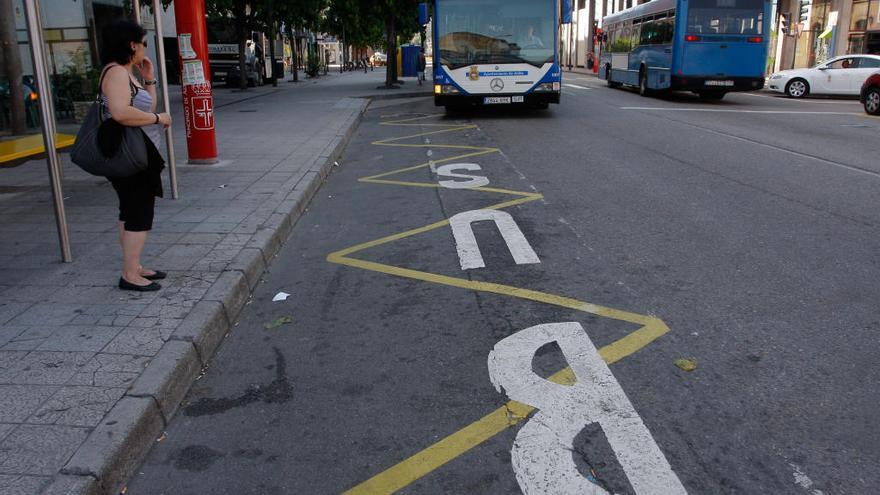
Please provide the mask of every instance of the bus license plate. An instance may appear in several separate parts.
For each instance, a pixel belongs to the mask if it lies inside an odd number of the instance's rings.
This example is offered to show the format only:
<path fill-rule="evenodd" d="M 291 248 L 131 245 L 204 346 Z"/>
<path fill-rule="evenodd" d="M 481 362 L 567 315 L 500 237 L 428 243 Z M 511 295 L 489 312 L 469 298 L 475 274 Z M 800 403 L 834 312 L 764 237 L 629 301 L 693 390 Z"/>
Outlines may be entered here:
<path fill-rule="evenodd" d="M 707 86 L 719 86 L 730 87 L 734 86 L 734 81 L 730 80 L 707 80 L 703 83 Z"/>
<path fill-rule="evenodd" d="M 511 97 L 484 97 L 483 104 L 511 104 Z"/>

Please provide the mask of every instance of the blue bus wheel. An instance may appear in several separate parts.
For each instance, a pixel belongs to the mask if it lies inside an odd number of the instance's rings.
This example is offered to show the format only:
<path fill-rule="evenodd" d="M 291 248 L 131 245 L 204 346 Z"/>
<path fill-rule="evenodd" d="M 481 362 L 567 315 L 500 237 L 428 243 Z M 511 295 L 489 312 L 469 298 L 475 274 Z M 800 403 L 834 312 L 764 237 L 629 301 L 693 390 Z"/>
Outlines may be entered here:
<path fill-rule="evenodd" d="M 606 78 L 607 86 L 610 88 L 616 88 L 620 86 L 620 84 L 613 81 L 612 80 L 612 76 L 611 67 L 610 65 L 606 65 Z"/>

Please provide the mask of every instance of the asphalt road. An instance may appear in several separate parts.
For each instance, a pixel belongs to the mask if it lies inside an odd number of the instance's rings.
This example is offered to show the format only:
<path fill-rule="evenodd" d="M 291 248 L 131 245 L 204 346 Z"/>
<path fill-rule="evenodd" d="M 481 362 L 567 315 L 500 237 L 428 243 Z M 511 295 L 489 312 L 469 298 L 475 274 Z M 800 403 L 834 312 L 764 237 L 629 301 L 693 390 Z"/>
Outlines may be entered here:
<path fill-rule="evenodd" d="M 525 486 L 544 491 L 577 468 L 569 488 L 586 479 L 614 493 L 669 493 L 657 479 L 678 480 L 688 493 L 867 494 L 880 492 L 880 432 L 877 428 L 880 273 L 880 165 L 877 148 L 880 119 L 865 116 L 855 100 L 794 101 L 762 93 L 705 103 L 688 94 L 645 99 L 630 91 L 607 89 L 590 77 L 566 74 L 563 103 L 543 112 L 496 110 L 446 116 L 428 100 L 383 103 L 370 108 L 340 163 L 294 231 L 235 328 L 134 480 L 127 494 L 279 494 L 370 493 L 517 493 Z M 498 228 L 486 220 L 472 224 L 484 268 L 461 269 L 476 258 L 444 219 L 473 212 L 501 211 Z M 481 170 L 456 172 L 485 177 L 490 183 L 480 190 L 438 188 L 443 165 L 474 162 Z M 549 377 L 569 364 L 578 382 L 545 394 L 516 386 L 517 376 Z M 547 328 L 534 359 L 524 328 L 573 321 L 583 328 L 564 341 Z M 530 370 L 510 364 L 500 343 L 491 372 L 489 354 L 502 339 Z M 686 372 L 675 363 L 688 358 L 697 368 Z M 508 403 L 509 394 L 540 411 Z M 286 301 L 271 302 L 280 290 L 292 294 Z M 593 344 L 610 369 L 594 358 Z"/>

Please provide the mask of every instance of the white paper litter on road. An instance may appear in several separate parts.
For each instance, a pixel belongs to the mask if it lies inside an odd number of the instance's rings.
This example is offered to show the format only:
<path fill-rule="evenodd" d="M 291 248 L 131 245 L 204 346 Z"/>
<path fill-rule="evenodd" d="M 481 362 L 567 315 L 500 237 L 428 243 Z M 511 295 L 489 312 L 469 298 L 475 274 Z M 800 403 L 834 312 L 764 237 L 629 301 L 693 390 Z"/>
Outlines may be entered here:
<path fill-rule="evenodd" d="M 273 297 L 272 302 L 285 301 L 291 295 L 285 292 L 279 292 Z"/>

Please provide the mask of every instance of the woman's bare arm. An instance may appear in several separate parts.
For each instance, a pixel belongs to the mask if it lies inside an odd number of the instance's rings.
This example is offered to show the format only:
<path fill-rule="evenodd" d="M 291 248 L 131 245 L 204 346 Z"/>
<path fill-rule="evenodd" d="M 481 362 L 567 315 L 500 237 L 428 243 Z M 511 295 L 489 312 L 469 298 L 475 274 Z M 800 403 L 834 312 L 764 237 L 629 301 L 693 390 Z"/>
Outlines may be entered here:
<path fill-rule="evenodd" d="M 155 75 L 153 63 L 148 57 L 145 56 L 139 68 L 141 74 L 145 80 L 155 80 Z M 155 112 L 157 105 L 157 87 L 155 84 L 145 85 L 146 91 L 151 95 L 152 99 L 151 111 Z"/>

